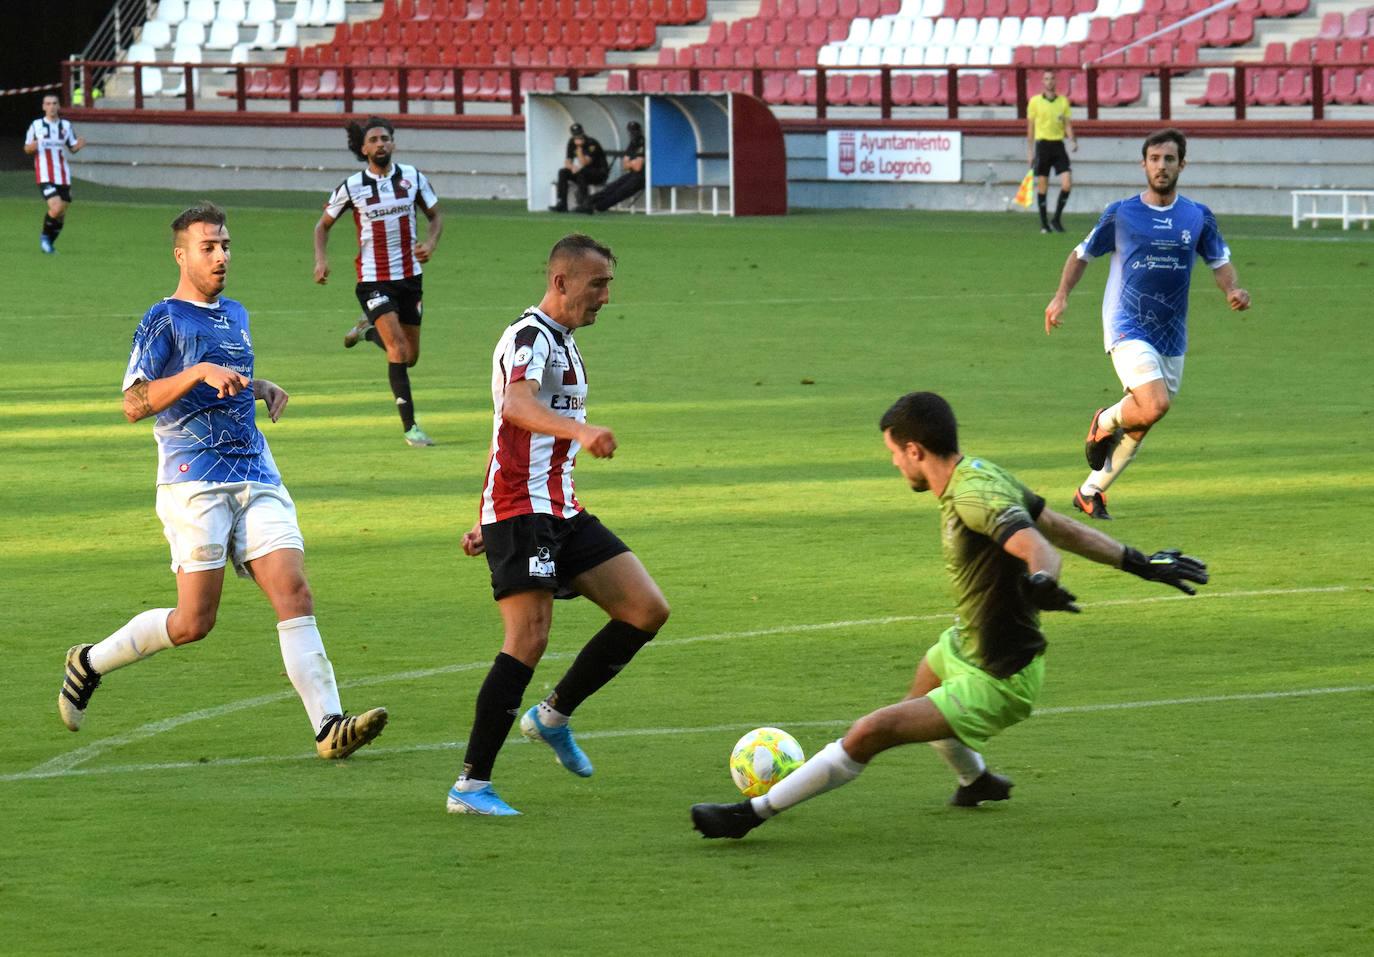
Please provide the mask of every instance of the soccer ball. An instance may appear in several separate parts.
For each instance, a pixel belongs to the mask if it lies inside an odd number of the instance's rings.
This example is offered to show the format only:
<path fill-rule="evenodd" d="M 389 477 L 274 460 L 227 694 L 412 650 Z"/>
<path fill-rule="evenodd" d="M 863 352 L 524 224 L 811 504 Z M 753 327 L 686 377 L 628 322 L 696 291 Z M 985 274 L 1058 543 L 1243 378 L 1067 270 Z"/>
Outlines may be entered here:
<path fill-rule="evenodd" d="M 756 797 L 764 794 L 804 762 L 805 756 L 799 743 L 788 733 L 778 728 L 764 727 L 750 731 L 739 739 L 730 756 L 730 772 L 735 785 L 748 797 Z"/>

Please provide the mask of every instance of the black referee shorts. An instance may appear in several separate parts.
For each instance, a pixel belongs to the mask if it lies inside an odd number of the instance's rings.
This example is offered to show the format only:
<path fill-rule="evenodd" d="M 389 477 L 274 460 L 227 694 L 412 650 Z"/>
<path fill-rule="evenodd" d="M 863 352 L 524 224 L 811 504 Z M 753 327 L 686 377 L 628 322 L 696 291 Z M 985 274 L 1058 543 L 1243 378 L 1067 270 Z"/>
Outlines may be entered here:
<path fill-rule="evenodd" d="M 1033 168 L 1034 176 L 1049 176 L 1052 170 L 1057 173 L 1069 172 L 1071 168 L 1068 151 L 1063 140 L 1036 140 L 1035 153 Z"/>

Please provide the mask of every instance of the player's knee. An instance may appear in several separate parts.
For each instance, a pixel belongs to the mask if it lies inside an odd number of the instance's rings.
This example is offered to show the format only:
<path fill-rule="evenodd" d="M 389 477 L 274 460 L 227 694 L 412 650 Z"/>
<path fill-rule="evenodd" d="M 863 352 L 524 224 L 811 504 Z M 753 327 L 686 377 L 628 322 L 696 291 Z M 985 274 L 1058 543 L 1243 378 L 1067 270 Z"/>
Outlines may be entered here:
<path fill-rule="evenodd" d="M 185 613 L 178 609 L 176 613 L 168 616 L 167 623 L 168 636 L 174 645 L 182 645 L 201 640 L 209 634 L 216 622 L 216 609 L 196 609 Z"/>
<path fill-rule="evenodd" d="M 638 628 L 646 632 L 657 633 L 666 623 L 670 615 L 671 608 L 661 594 L 649 597 L 640 611 L 638 622 L 631 622 Z"/>
<path fill-rule="evenodd" d="M 1167 393 L 1156 396 L 1150 396 L 1139 402 L 1141 414 L 1146 426 L 1153 425 L 1165 416 L 1171 407 L 1171 402 Z"/>

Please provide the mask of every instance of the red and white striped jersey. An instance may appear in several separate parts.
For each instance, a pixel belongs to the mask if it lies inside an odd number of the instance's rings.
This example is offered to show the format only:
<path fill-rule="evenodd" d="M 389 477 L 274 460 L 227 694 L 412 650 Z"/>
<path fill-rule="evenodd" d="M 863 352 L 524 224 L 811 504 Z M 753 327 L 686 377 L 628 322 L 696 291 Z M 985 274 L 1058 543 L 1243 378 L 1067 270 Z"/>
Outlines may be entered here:
<path fill-rule="evenodd" d="M 71 185 L 71 175 L 66 153 L 68 148 L 76 145 L 77 137 L 69 120 L 61 119 L 53 123 L 43 116 L 31 123 L 27 132 L 25 144 L 37 143 L 38 148 L 35 157 L 36 182 L 60 185 Z"/>
<path fill-rule="evenodd" d="M 557 414 L 581 423 L 586 421 L 585 405 L 587 390 L 585 369 L 571 330 L 560 325 L 533 306 L 505 331 L 493 353 L 492 391 L 494 406 L 493 436 L 481 507 L 481 523 L 487 524 L 524 514 L 547 514 L 566 519 L 573 517 L 583 509 L 576 499 L 572 474 L 576 455 L 580 449 L 579 442 L 528 431 L 505 421 L 502 412 L 507 385 L 525 379 L 539 381 L 537 399 Z"/>
<path fill-rule="evenodd" d="M 366 168 L 348 177 L 333 192 L 323 209 L 336 220 L 346 208 L 352 208 L 359 241 L 359 253 L 355 260 L 358 282 L 398 280 L 421 274 L 422 268 L 415 256 L 417 204 L 421 209 L 433 209 L 437 204 L 437 197 L 425 176 L 413 166 L 394 162 L 386 175 L 377 178 Z"/>

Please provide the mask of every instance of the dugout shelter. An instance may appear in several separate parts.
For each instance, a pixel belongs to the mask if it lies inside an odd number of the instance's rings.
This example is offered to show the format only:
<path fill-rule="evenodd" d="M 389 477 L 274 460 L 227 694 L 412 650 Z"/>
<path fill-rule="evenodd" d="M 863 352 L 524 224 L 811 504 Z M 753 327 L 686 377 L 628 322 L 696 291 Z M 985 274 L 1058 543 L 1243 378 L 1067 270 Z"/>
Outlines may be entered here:
<path fill-rule="evenodd" d="M 578 122 L 614 159 L 627 147 L 627 124 L 634 119 L 642 124 L 646 140 L 646 188 L 632 206 L 650 214 L 696 212 L 736 216 L 783 215 L 787 208 L 786 158 L 781 127 L 768 106 L 751 95 L 734 92 L 653 94 L 621 93 L 530 93 L 525 94 L 527 201 L 529 211 L 542 211 L 548 207 L 551 185 L 563 163 L 570 125 Z M 620 175 L 619 163 L 612 163 L 611 180 Z"/>

